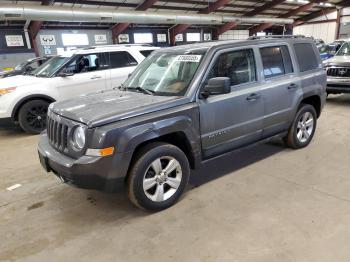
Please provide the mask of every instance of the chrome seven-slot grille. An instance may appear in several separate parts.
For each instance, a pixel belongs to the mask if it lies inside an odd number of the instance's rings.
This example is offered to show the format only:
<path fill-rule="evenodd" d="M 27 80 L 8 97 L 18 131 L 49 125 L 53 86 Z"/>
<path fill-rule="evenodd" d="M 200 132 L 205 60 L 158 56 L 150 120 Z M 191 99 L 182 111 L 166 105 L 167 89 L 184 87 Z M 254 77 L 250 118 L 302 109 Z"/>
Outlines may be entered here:
<path fill-rule="evenodd" d="M 63 123 L 63 122 L 61 117 L 55 114 L 49 112 L 47 118 L 47 133 L 50 144 L 54 147 L 60 151 L 67 151 L 68 149 L 68 136 L 69 132 L 71 129 L 67 124 Z"/>
<path fill-rule="evenodd" d="M 337 77 L 350 77 L 350 68 L 342 67 L 331 67 L 327 69 L 327 74 L 328 76 Z"/>

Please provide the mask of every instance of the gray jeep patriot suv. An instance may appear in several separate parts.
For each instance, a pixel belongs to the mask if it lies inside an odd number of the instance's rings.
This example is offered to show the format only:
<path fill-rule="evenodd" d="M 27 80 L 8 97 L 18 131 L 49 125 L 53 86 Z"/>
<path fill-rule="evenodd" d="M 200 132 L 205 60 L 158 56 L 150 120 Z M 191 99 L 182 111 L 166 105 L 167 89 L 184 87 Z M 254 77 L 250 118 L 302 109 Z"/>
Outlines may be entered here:
<path fill-rule="evenodd" d="M 281 37 L 254 40 L 211 42 L 161 49 L 154 52 L 143 62 L 137 68 L 121 87 L 52 104 L 49 108 L 47 120 L 47 130 L 41 134 L 38 148 L 40 161 L 47 172 L 51 171 L 65 182 L 79 187 L 110 191 L 115 190 L 120 181 L 125 182 L 131 201 L 138 206 L 150 210 L 161 210 L 173 205 L 183 192 L 188 181 L 191 169 L 194 169 L 204 161 L 242 147 L 277 136 L 282 137 L 289 146 L 296 149 L 306 147 L 310 142 L 315 132 L 317 119 L 320 115 L 326 96 L 326 76 L 316 47 L 312 40 L 302 37 Z"/>

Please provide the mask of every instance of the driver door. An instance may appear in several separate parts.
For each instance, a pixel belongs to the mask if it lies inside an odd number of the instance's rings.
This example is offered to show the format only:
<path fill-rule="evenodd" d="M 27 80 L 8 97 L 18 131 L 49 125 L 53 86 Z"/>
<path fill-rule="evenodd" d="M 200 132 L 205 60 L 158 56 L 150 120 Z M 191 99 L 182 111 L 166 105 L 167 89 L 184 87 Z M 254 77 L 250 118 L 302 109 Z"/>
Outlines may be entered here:
<path fill-rule="evenodd" d="M 66 76 L 57 76 L 57 87 L 60 95 L 60 99 L 66 99 L 80 95 L 95 92 L 101 90 L 106 89 L 106 74 L 108 70 L 108 66 L 106 62 L 105 53 L 97 53 L 95 54 L 79 55 L 73 59 L 70 63 L 63 68 L 63 72 L 71 73 L 74 75 Z"/>
<path fill-rule="evenodd" d="M 210 79 L 216 77 L 227 77 L 231 79 L 231 92 L 227 94 L 211 95 L 208 98 L 199 100 L 201 137 L 204 158 L 209 158 L 232 150 L 257 141 L 261 139 L 264 113 L 264 106 L 260 88 L 258 84 L 255 56 L 256 58 L 256 52 L 251 48 L 239 49 L 241 50 L 222 51 L 217 54 L 210 70 L 206 78 L 205 84 Z"/>

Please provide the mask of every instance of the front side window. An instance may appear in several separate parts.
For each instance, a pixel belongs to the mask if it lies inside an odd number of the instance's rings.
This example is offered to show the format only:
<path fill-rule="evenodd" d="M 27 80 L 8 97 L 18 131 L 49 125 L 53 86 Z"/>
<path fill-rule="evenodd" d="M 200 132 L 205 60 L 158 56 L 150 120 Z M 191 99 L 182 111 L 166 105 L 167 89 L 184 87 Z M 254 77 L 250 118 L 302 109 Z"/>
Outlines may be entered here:
<path fill-rule="evenodd" d="M 98 54 L 93 54 L 79 55 L 77 56 L 66 66 L 65 71 L 71 73 L 77 74 L 78 73 L 90 72 L 100 70 L 106 69 L 107 65 L 106 66 L 105 54 L 103 53 L 96 53 Z"/>
<path fill-rule="evenodd" d="M 131 76 L 123 85 L 126 88 L 130 90 L 136 90 L 141 88 L 157 95 L 179 96 L 185 94 L 202 60 L 204 53 L 174 53 L 160 52 L 152 55 L 141 63 L 140 65 Z"/>
<path fill-rule="evenodd" d="M 129 53 L 124 51 L 119 51 L 121 52 L 111 52 L 110 55 L 110 64 L 112 69 L 115 68 L 121 68 L 126 67 L 135 66 L 138 64 L 134 57 L 132 57 Z"/>
<path fill-rule="evenodd" d="M 252 49 L 247 49 L 243 50 L 228 52 L 220 55 L 214 65 L 211 69 L 209 73 L 208 79 L 216 77 L 227 77 L 231 79 L 231 86 L 247 83 L 256 81 L 256 68 L 255 63 L 254 54 Z"/>

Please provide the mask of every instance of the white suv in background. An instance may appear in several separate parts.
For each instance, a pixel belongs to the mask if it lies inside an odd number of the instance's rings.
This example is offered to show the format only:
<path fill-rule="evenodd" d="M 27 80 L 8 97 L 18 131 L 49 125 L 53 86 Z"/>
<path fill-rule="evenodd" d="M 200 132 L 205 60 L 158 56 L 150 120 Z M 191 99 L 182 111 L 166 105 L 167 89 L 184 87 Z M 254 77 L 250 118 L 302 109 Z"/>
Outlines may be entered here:
<path fill-rule="evenodd" d="M 117 87 L 122 83 L 141 61 L 157 48 L 146 45 L 112 45 L 110 46 L 102 46 L 90 47 L 67 52 L 63 55 L 57 56 L 51 59 L 38 68 L 29 75 L 23 75 L 0 79 L 0 118 L 1 122 L 8 120 L 19 124 L 22 129 L 28 133 L 37 134 L 46 128 L 46 115 L 49 104 L 54 101 L 63 100 L 76 96 L 101 90 L 110 89 Z"/>

